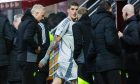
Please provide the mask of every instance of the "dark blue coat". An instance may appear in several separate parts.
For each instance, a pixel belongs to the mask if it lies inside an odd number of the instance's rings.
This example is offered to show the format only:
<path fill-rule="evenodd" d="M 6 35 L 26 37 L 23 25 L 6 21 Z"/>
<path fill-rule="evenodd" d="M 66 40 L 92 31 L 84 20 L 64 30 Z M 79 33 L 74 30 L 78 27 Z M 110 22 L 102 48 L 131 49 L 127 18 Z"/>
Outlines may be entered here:
<path fill-rule="evenodd" d="M 135 72 L 138 71 L 139 73 L 140 69 L 139 67 L 140 63 L 139 50 L 140 41 L 138 29 L 138 25 L 137 20 L 135 16 L 133 16 L 129 18 L 126 22 L 126 26 L 123 32 L 123 37 L 121 39 L 121 43 L 122 41 L 123 48 L 125 52 L 124 59 L 125 68 L 126 70 L 135 71 Z"/>
<path fill-rule="evenodd" d="M 24 15 L 22 19 L 21 18 L 21 22 L 18 29 L 18 35 L 17 39 L 18 43 L 17 41 L 18 48 L 18 52 L 17 50 L 18 54 L 17 59 L 19 61 L 26 61 L 27 55 L 27 51 L 34 53 L 35 53 L 35 49 L 39 48 L 38 47 L 37 41 L 36 41 L 34 37 L 35 35 L 36 34 L 37 34 L 39 30 L 38 29 L 38 22 L 32 15 L 30 11 L 31 10 L 27 10 Z M 37 37 L 36 39 L 38 40 Z"/>
<path fill-rule="evenodd" d="M 137 24 L 138 26 L 137 20 L 135 16 L 133 16 L 126 21 L 126 26 L 123 32 L 123 37 L 121 37 L 121 40 L 123 44 L 123 48 L 124 47 L 126 52 L 129 53 L 137 51 L 137 45 L 138 47 L 140 43 L 139 39 L 138 28 Z"/>
<path fill-rule="evenodd" d="M 21 77 L 22 77 L 21 71 L 18 65 L 17 58 L 17 54 L 18 56 L 17 51 L 17 45 L 16 44 L 17 40 L 16 42 L 17 38 L 17 30 L 13 25 L 12 27 L 14 34 L 13 46 L 12 50 L 9 55 L 10 57 L 9 56 L 10 60 L 8 68 L 8 81 L 12 82 L 19 81 L 20 82 L 21 81 Z"/>
<path fill-rule="evenodd" d="M 87 60 L 86 59 L 88 51 L 89 46 L 91 39 L 92 34 L 91 36 L 91 29 L 92 31 L 91 26 L 91 21 L 89 17 L 87 16 L 89 15 L 84 15 L 78 20 L 80 21 L 78 21 L 74 24 L 72 28 L 73 32 L 74 40 L 74 58 L 77 63 L 84 63 L 84 65 Z M 81 50 L 83 50 L 83 56 L 85 56 L 80 58 L 82 59 L 78 59 L 80 56 Z"/>
<path fill-rule="evenodd" d="M 11 51 L 12 47 L 13 33 L 12 29 L 7 17 L 3 15 L 0 14 L 0 66 L 8 65 L 9 57 L 8 58 L 8 53 Z"/>
<path fill-rule="evenodd" d="M 114 18 L 113 18 L 111 13 L 104 10 L 100 10 L 102 9 L 98 10 L 96 14 L 92 16 L 92 27 L 94 31 L 93 36 L 93 45 L 94 45 L 92 49 L 90 50 L 89 54 L 95 52 L 96 52 L 96 58 L 91 56 L 95 56 L 95 55 L 89 55 L 88 59 L 89 61 L 88 60 L 89 64 L 89 67 L 91 67 L 91 71 L 97 72 L 101 72 L 115 69 L 120 69 L 121 67 L 121 61 L 120 59 L 121 49 L 118 36 Z M 92 59 L 93 58 L 95 59 Z"/>

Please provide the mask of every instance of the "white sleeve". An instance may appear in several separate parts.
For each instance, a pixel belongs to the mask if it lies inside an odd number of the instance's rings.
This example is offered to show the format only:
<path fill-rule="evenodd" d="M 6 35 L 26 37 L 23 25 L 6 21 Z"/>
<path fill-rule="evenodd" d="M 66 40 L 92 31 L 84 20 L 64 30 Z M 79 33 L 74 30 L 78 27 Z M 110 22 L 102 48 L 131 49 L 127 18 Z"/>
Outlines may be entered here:
<path fill-rule="evenodd" d="M 68 19 L 64 19 L 57 27 L 55 34 L 55 35 L 59 35 L 61 37 L 64 35 L 67 30 L 68 26 L 69 26 L 70 20 Z"/>
<path fill-rule="evenodd" d="M 43 65 L 46 65 L 49 59 L 49 55 L 46 53 L 44 58 L 40 61 Z"/>

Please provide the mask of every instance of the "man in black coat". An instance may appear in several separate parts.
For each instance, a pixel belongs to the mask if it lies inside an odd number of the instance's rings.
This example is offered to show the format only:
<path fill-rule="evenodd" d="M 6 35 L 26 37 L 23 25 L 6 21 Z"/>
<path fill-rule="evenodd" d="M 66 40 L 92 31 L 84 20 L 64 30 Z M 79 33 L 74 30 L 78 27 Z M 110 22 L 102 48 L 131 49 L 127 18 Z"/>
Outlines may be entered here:
<path fill-rule="evenodd" d="M 140 73 L 139 75 L 140 71 L 140 67 L 139 69 L 140 63 L 140 58 L 138 52 L 139 54 L 139 48 L 140 42 L 138 30 L 137 21 L 136 17 L 134 13 L 134 6 L 130 4 L 128 4 L 124 6 L 122 10 L 124 21 L 125 19 L 126 25 L 126 26 L 122 34 L 120 31 L 118 34 L 121 40 L 125 53 L 124 60 L 123 59 L 125 67 L 125 68 L 128 74 L 128 84 L 140 84 L 138 83 L 140 79 L 139 80 L 140 76 L 139 77 Z"/>
<path fill-rule="evenodd" d="M 82 7 L 78 9 L 78 16 L 79 20 L 74 24 L 72 28 L 73 32 L 74 42 L 74 56 L 73 56 L 75 60 L 78 65 L 78 78 L 79 78 L 91 84 L 92 84 L 92 74 L 91 74 L 87 72 L 87 68 L 86 64 L 87 62 L 86 58 L 87 60 L 87 55 L 89 46 L 91 39 L 91 35 L 92 37 L 91 33 L 92 29 L 91 28 L 91 21 L 88 15 L 88 12 L 86 8 Z M 82 83 L 79 81 L 78 79 L 78 83 Z"/>
<path fill-rule="evenodd" d="M 10 62 L 8 68 L 8 83 L 11 84 L 21 84 L 21 71 L 18 65 L 17 58 L 17 54 L 18 56 L 17 52 L 18 48 L 17 50 L 17 42 L 16 44 L 17 40 L 17 35 L 18 27 L 21 21 L 21 19 L 23 15 L 22 14 L 18 14 L 14 16 L 13 24 L 12 27 L 14 35 L 13 43 L 13 47 L 11 52 L 10 53 Z"/>
<path fill-rule="evenodd" d="M 121 49 L 119 41 L 119 38 L 117 34 L 117 29 L 116 29 L 114 17 L 113 18 L 111 4 L 107 1 L 102 1 L 99 5 L 99 6 L 95 14 L 95 15 L 92 16 L 92 25 L 93 31 L 94 29 L 92 40 L 93 38 L 94 49 L 91 49 L 89 53 L 97 52 L 96 53 L 96 57 L 94 57 L 95 55 L 89 55 L 88 58 L 88 63 L 91 69 L 91 70 L 95 77 L 95 80 L 96 84 L 121 84 L 121 78 L 119 72 L 119 71 L 121 68 L 121 56 L 120 58 L 121 53 Z"/>
<path fill-rule="evenodd" d="M 37 64 L 38 62 L 39 64 L 39 62 L 45 55 L 48 48 L 50 44 L 49 29 L 48 30 L 47 18 L 45 18 L 45 19 L 38 23 L 38 26 L 39 30 L 38 35 L 40 39 L 39 40 L 39 46 L 41 47 L 41 51 L 38 55 L 37 60 Z M 37 67 L 37 71 L 38 69 L 37 73 L 38 72 L 36 75 L 35 77 L 36 83 L 37 84 L 48 84 L 48 81 L 47 83 L 46 79 L 49 75 L 49 60 L 48 62 L 44 67 L 39 69 L 38 66 L 38 64 L 36 65 Z"/>
<path fill-rule="evenodd" d="M 24 15 L 22 19 L 20 26 L 19 24 L 18 35 L 18 56 L 17 60 L 20 62 L 21 66 L 22 69 L 23 67 L 23 84 L 35 84 L 34 75 L 35 77 L 35 64 L 37 60 L 37 55 L 40 53 L 41 49 L 38 42 L 39 42 L 38 33 L 39 29 L 38 31 L 38 22 L 43 19 L 44 19 L 45 9 L 42 5 L 37 4 L 33 6 L 31 10 L 27 10 Z"/>
<path fill-rule="evenodd" d="M 8 70 L 9 57 L 8 57 L 10 52 L 12 48 L 13 33 L 12 29 L 7 17 L 1 14 L 0 15 L 0 84 L 7 84 Z"/>

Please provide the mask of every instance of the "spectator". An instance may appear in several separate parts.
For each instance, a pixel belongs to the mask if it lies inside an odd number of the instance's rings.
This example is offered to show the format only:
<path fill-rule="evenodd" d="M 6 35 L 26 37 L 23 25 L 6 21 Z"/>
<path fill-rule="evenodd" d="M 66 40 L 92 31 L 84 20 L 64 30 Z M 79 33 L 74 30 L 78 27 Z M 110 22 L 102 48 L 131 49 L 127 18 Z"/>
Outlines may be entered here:
<path fill-rule="evenodd" d="M 34 75 L 35 77 L 35 65 L 37 60 L 37 56 L 40 52 L 41 48 L 38 43 L 38 40 L 41 38 L 38 38 L 38 22 L 43 19 L 44 19 L 45 9 L 46 8 L 41 5 L 37 4 L 35 4 L 32 8 L 31 10 L 27 10 L 24 15 L 22 19 L 22 21 L 20 25 L 19 24 L 18 35 L 18 58 L 17 58 L 21 65 L 21 68 L 23 68 L 23 84 L 35 84 Z"/>
<path fill-rule="evenodd" d="M 0 84 L 7 84 L 8 71 L 9 57 L 9 53 L 11 52 L 12 46 L 13 36 L 13 32 L 11 26 L 7 17 L 1 14 L 0 15 Z"/>
<path fill-rule="evenodd" d="M 125 19 L 126 25 L 126 26 L 122 34 L 120 31 L 118 34 L 122 42 L 123 47 L 125 51 L 124 61 L 125 69 L 127 70 L 128 76 L 127 84 L 139 84 L 138 81 L 140 80 L 139 77 L 140 79 L 139 74 L 140 70 L 139 65 L 140 67 L 139 63 L 140 65 L 140 58 L 138 52 L 139 54 L 139 46 L 140 44 L 138 30 L 137 21 L 136 17 L 134 13 L 134 6 L 130 4 L 128 4 L 124 6 L 122 10 L 123 16 L 124 21 Z"/>
<path fill-rule="evenodd" d="M 111 4 L 107 1 L 105 1 L 103 0 L 99 5 L 99 6 L 95 15 L 93 15 L 91 22 L 92 22 L 92 26 L 93 30 L 94 30 L 92 40 L 93 38 L 93 48 L 95 48 L 95 50 L 93 50 L 91 49 L 89 53 L 88 59 L 88 63 L 90 67 L 89 66 L 90 71 L 94 74 L 95 78 L 95 80 L 96 84 L 121 84 L 121 77 L 119 73 L 119 71 L 121 68 L 121 49 L 118 36 L 117 34 L 117 30 L 115 25 L 115 21 L 113 17 L 112 12 Z M 91 54 L 90 53 L 92 53 L 95 52 L 96 56 Z"/>
<path fill-rule="evenodd" d="M 36 69 L 40 71 L 36 71 L 38 72 L 35 77 L 36 83 L 37 84 L 48 84 L 48 81 L 46 79 L 49 75 L 49 61 L 43 68 L 39 69 L 38 66 L 38 64 L 40 60 L 44 57 L 48 48 L 50 44 L 49 31 L 47 27 L 47 23 L 45 22 L 48 22 L 44 20 L 46 20 L 46 18 L 42 20 L 38 23 L 39 30 L 38 34 L 39 38 L 42 38 L 40 39 L 39 40 L 39 45 L 41 48 L 41 50 L 37 57 L 37 66 L 36 67 L 38 68 Z"/>
<path fill-rule="evenodd" d="M 13 46 L 12 50 L 10 54 L 10 63 L 8 67 L 9 72 L 8 73 L 8 80 L 9 84 L 21 84 L 22 83 L 21 79 L 22 73 L 21 75 L 21 71 L 18 65 L 17 58 L 17 44 L 16 46 L 17 39 L 17 35 L 18 27 L 21 21 L 21 19 L 23 15 L 22 14 L 18 14 L 14 16 L 13 27 L 12 25 L 14 34 Z"/>
<path fill-rule="evenodd" d="M 91 32 L 92 30 L 91 25 L 91 21 L 88 15 L 88 10 L 86 8 L 82 7 L 80 9 L 79 7 L 77 14 L 78 12 L 78 18 L 79 20 L 74 24 L 72 29 L 73 29 L 74 45 L 74 56 L 73 56 L 75 60 L 78 65 L 78 84 L 82 84 L 83 83 L 85 84 L 84 81 L 88 83 L 86 84 L 93 84 L 92 74 L 88 73 L 87 67 L 86 63 L 87 65 L 87 59 L 86 61 L 88 51 L 89 45 L 91 41 L 91 35 L 92 37 Z M 79 80 L 79 79 L 83 80 L 83 82 Z"/>

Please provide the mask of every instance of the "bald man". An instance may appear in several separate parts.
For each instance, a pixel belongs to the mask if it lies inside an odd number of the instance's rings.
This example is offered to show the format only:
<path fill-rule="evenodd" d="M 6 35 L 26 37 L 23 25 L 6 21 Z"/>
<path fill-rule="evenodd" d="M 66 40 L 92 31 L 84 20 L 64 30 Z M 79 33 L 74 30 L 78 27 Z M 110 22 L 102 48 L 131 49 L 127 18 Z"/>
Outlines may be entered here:
<path fill-rule="evenodd" d="M 126 20 L 131 17 L 134 16 L 134 6 L 130 4 L 128 4 L 124 6 L 122 10 L 124 20 Z"/>
<path fill-rule="evenodd" d="M 139 64 L 140 58 L 138 52 L 139 48 L 138 50 L 139 46 L 138 48 L 140 41 L 139 43 L 139 38 L 137 25 L 137 21 L 136 17 L 134 13 L 134 6 L 130 4 L 128 4 L 124 6 L 122 10 L 123 15 L 122 15 L 124 20 L 126 24 L 126 26 L 122 34 L 120 31 L 119 34 L 118 34 L 121 40 L 125 53 L 124 60 L 123 59 L 125 66 L 126 71 L 127 69 L 128 77 L 128 81 L 127 81 L 128 83 L 126 84 L 139 84 L 138 82 L 140 77 L 139 76 L 139 71 L 138 67 L 139 69 Z"/>

